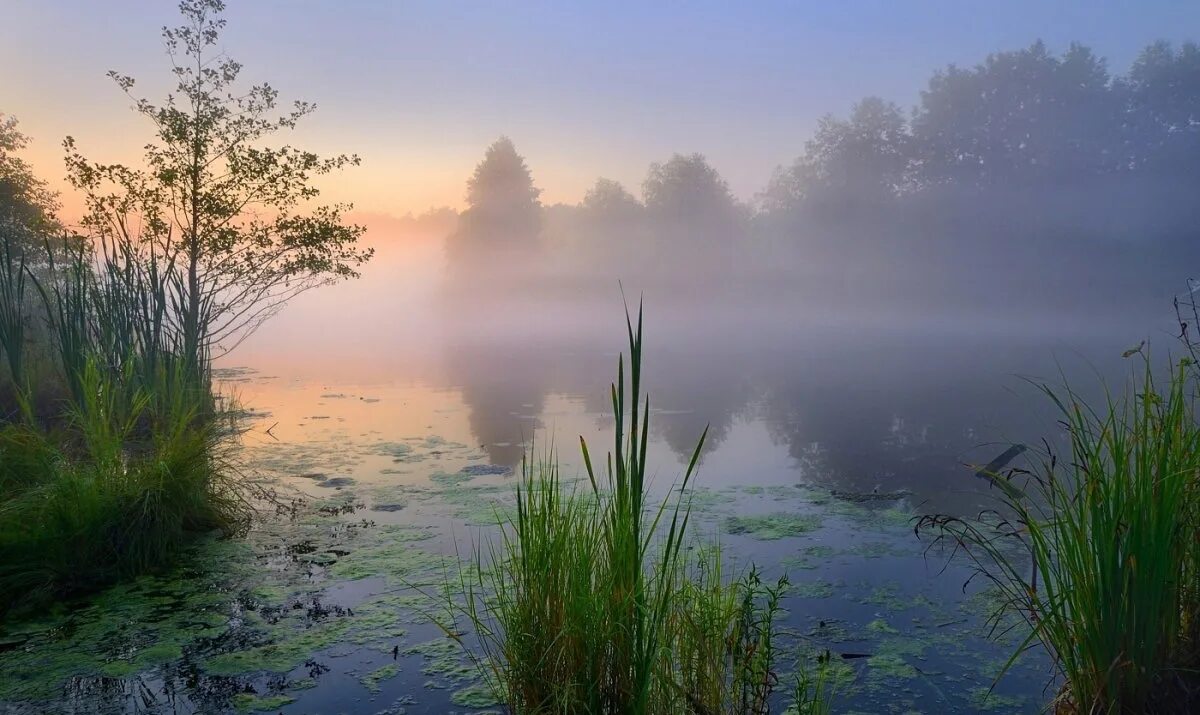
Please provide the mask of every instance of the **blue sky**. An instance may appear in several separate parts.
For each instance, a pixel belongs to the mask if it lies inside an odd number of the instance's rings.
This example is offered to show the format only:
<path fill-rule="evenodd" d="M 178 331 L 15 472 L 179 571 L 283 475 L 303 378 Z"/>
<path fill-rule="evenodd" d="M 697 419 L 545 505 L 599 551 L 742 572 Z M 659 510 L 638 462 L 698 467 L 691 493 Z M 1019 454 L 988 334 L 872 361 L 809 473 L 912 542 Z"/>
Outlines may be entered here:
<path fill-rule="evenodd" d="M 365 209 L 395 213 L 460 202 L 466 177 L 490 140 L 507 133 L 525 154 L 548 201 L 576 201 L 598 175 L 618 179 L 636 192 L 649 163 L 677 151 L 705 153 L 743 199 L 762 188 L 774 166 L 793 160 L 822 113 L 845 113 L 854 101 L 872 93 L 911 106 L 931 72 L 950 63 L 975 64 L 991 51 L 1021 47 L 1040 37 L 1056 52 L 1079 40 L 1110 60 L 1111 69 L 1123 72 L 1142 46 L 1156 39 L 1200 39 L 1200 2 L 881 2 L 643 3 L 629 2 L 384 2 L 380 0 L 228 0 L 229 27 L 221 46 L 246 65 L 245 78 L 271 81 L 286 97 L 314 100 L 321 107 L 295 141 L 322 151 L 358 152 L 365 165 L 331 191 L 336 198 L 353 198 Z M 159 96 L 167 78 L 157 31 L 178 18 L 171 0 L 7 0 L 0 29 L 0 58 L 6 67 L 0 111 L 17 115 L 36 141 L 32 159 L 46 174 L 61 174 L 58 143 L 70 133 L 97 158 L 131 157 L 147 135 L 129 125 L 128 103 L 103 75 L 110 67 L 136 76 L 151 97 Z"/>

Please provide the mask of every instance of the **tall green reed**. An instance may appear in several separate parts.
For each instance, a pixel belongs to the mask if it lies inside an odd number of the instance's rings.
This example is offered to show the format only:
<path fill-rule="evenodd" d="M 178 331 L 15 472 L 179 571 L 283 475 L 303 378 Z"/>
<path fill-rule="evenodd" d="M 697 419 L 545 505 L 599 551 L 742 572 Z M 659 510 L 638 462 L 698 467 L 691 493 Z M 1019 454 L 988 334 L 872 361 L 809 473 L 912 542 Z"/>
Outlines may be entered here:
<path fill-rule="evenodd" d="M 26 327 L 28 320 L 26 300 L 27 274 L 27 259 L 23 244 L 11 226 L 0 226 L 0 348 L 4 351 L 9 369 L 9 376 L 15 388 L 19 390 L 25 387 L 24 363 L 26 334 Z"/>
<path fill-rule="evenodd" d="M 93 281 L 89 260 L 90 253 L 84 241 L 65 241 L 59 256 L 47 240 L 46 245 L 47 272 L 43 278 L 34 277 L 34 285 L 41 298 L 47 319 L 52 327 L 52 341 L 70 394 L 77 405 L 85 399 L 81 380 L 89 355 L 93 354 L 89 316 Z"/>
<path fill-rule="evenodd" d="M 480 652 L 468 649 L 511 711 L 519 714 L 562 713 L 615 714 L 672 713 L 720 714 L 767 713 L 776 684 L 777 618 L 786 580 L 766 586 L 755 569 L 739 578 L 729 573 L 718 547 L 702 547 L 694 564 L 685 556 L 689 538 L 689 491 L 705 440 L 702 434 L 678 485 L 656 505 L 651 502 L 647 465 L 650 406 L 642 391 L 642 314 L 639 308 L 636 328 L 628 313 L 629 371 L 622 355 L 610 393 L 614 419 L 614 447 L 598 470 L 585 439 L 579 443 L 588 478 L 586 485 L 564 484 L 553 449 L 537 460 L 528 454 L 523 461 L 513 514 L 498 516 L 499 536 L 475 547 L 472 562 L 447 584 L 448 616 L 441 624 L 447 633 L 467 646 L 467 638 L 455 621 L 462 615 L 478 639 Z"/>
<path fill-rule="evenodd" d="M 1088 406 L 1073 390 L 1041 387 L 1058 409 L 1070 443 L 1070 457 L 1062 461 L 1048 448 L 1031 471 L 1017 468 L 1002 474 L 985 474 L 997 488 L 1002 507 L 982 522 L 938 515 L 923 518 L 918 528 L 931 529 L 965 553 L 1002 594 L 1007 609 L 1022 614 L 1030 632 L 1002 670 L 1003 675 L 1025 648 L 1038 641 L 1051 654 L 1065 685 L 1055 706 L 1083 713 L 1169 712 L 1183 664 L 1194 663 L 1195 640 L 1188 636 L 1197 616 L 1196 566 L 1200 553 L 1197 525 L 1200 432 L 1194 410 L 1194 384 L 1187 361 L 1174 367 L 1165 386 L 1159 387 L 1147 358 L 1145 369 L 1132 394 L 1109 398 L 1099 411 Z"/>
<path fill-rule="evenodd" d="M 604 502 L 601 510 L 602 546 L 609 582 L 603 585 L 610 594 L 609 642 L 614 665 L 604 670 L 606 707 L 620 706 L 626 713 L 644 713 L 649 711 L 654 670 L 658 663 L 663 632 L 681 572 L 680 553 L 691 512 L 683 498 L 693 478 L 708 430 L 702 432 L 679 485 L 679 498 L 663 501 L 652 511 L 647 500 L 646 452 L 648 447 L 650 400 L 641 393 L 643 330 L 643 314 L 640 305 L 636 331 L 627 313 L 626 322 L 630 353 L 630 383 L 628 395 L 625 389 L 624 358 L 618 360 L 618 380 L 610 389 L 614 420 L 614 446 L 606 461 L 603 483 L 598 479 L 585 438 L 580 438 L 581 451 L 594 496 Z M 659 531 L 668 515 L 665 534 Z"/>

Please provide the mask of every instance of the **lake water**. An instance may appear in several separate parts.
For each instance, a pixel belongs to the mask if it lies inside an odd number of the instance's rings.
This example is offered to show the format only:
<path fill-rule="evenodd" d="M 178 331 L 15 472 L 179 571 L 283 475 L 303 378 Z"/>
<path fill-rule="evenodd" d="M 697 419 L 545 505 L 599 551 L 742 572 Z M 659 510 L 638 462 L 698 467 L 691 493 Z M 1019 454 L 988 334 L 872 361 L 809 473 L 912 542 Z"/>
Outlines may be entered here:
<path fill-rule="evenodd" d="M 578 436 L 600 452 L 612 441 L 607 390 L 625 343 L 619 293 L 605 307 L 542 306 L 541 311 L 480 296 L 478 315 L 451 323 L 429 298 L 438 279 L 410 270 L 307 296 L 220 365 L 220 384 L 246 412 L 241 468 L 268 494 L 263 516 L 245 539 L 202 542 L 177 572 L 128 584 L 5 632 L 0 640 L 0 713 L 97 712 L 445 713 L 495 711 L 469 659 L 431 620 L 444 614 L 441 586 L 457 574 L 455 561 L 495 534 L 490 526 L 511 500 L 514 473 L 526 448 L 553 446 L 568 477 L 582 476 Z M 647 386 L 652 400 L 650 462 L 658 494 L 670 493 L 705 425 L 710 431 L 692 498 L 696 536 L 718 540 L 742 568 L 754 562 L 772 579 L 786 572 L 793 584 L 785 601 L 788 646 L 780 665 L 782 706 L 793 661 L 828 649 L 835 654 L 839 712 L 1038 712 L 1055 690 L 1047 659 L 1033 650 L 989 693 L 994 677 L 1021 637 L 1019 628 L 989 640 L 986 619 L 995 603 L 981 579 L 965 586 L 971 570 L 913 533 L 913 518 L 928 512 L 970 517 L 995 502 L 970 465 L 985 464 L 1013 442 L 1058 444 L 1055 417 L 1034 383 L 1068 379 L 1085 394 L 1096 394 L 1100 378 L 1117 384 L 1134 366 L 1120 354 L 1147 333 L 1098 325 L 1084 317 L 976 321 L 944 316 L 904 321 L 892 316 L 791 315 L 788 309 L 687 312 L 670 305 L 657 313 L 652 295 L 647 307 Z"/>

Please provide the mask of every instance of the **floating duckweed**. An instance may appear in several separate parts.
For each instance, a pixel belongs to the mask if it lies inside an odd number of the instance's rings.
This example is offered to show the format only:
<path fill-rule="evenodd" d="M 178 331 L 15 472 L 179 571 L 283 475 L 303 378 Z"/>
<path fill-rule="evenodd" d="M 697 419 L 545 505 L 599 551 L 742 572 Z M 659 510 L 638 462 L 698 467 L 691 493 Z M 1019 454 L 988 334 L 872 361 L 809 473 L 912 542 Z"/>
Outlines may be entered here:
<path fill-rule="evenodd" d="M 817 515 L 805 514 L 778 513 L 761 516 L 732 516 L 727 518 L 724 523 L 726 531 L 731 534 L 744 534 L 760 540 L 777 540 L 783 538 L 799 536 L 812 532 L 821 526 L 821 520 Z"/>
<path fill-rule="evenodd" d="M 471 481 L 476 477 L 473 474 L 460 472 L 455 473 L 435 472 L 429 476 L 430 481 L 437 485 L 444 487 L 454 487 Z"/>
<path fill-rule="evenodd" d="M 735 503 L 735 499 L 730 493 L 709 488 L 696 487 L 687 494 L 687 502 L 693 514 L 708 515 L 720 513 Z"/>
<path fill-rule="evenodd" d="M 458 473 L 473 476 L 486 476 L 509 475 L 512 473 L 512 468 L 503 465 L 487 464 L 473 464 L 462 468 Z"/>
<path fill-rule="evenodd" d="M 911 526 L 912 522 L 915 517 L 914 513 L 908 509 L 897 506 L 887 508 L 875 511 L 874 516 L 879 523 L 892 526 L 903 527 Z"/>
<path fill-rule="evenodd" d="M 788 485 L 774 485 L 766 487 L 766 493 L 771 496 L 774 501 L 782 501 L 794 498 L 798 495 L 797 491 Z"/>
<path fill-rule="evenodd" d="M 420 461 L 420 457 L 414 455 L 413 448 L 409 445 L 397 442 L 381 442 L 371 446 L 371 453 L 382 456 L 391 457 L 394 462 L 413 462 Z"/>
<path fill-rule="evenodd" d="M 889 624 L 885 619 L 880 618 L 874 620 L 867 624 L 867 629 L 872 632 L 883 634 L 898 634 L 901 632 Z"/>
<path fill-rule="evenodd" d="M 261 697 L 248 693 L 238 693 L 232 697 L 232 703 L 239 712 L 267 712 L 276 711 L 280 708 L 294 702 L 295 698 L 284 695 L 278 695 Z"/>
<path fill-rule="evenodd" d="M 510 485 L 490 484 L 472 484 L 454 483 L 435 492 L 435 496 L 454 507 L 454 516 L 474 525 L 494 525 L 509 518 L 516 508 L 510 503 L 513 491 Z"/>
<path fill-rule="evenodd" d="M 927 645 L 915 639 L 889 636 L 880 643 L 875 653 L 868 658 L 867 663 L 870 670 L 869 677 L 871 681 L 878 685 L 881 681 L 916 678 L 919 674 L 917 670 L 909 661 L 921 657 Z"/>
<path fill-rule="evenodd" d="M 404 651 L 404 655 L 421 655 L 424 661 L 421 671 L 424 675 L 437 676 L 454 681 L 466 681 L 476 679 L 480 673 L 476 666 L 467 661 L 462 647 L 457 643 L 445 638 L 441 638 L 414 645 Z"/>
<path fill-rule="evenodd" d="M 898 587 L 894 584 L 886 584 L 875 588 L 870 594 L 859 599 L 859 603 L 880 606 L 890 611 L 901 611 L 912 607 L 913 603 L 909 600 L 900 595 Z"/>
<path fill-rule="evenodd" d="M 864 558 L 879 558 L 905 555 L 907 552 L 897 549 L 893 543 L 881 541 L 869 541 L 855 544 L 847 549 L 847 553 Z"/>
<path fill-rule="evenodd" d="M 801 598 L 819 599 L 832 597 L 834 593 L 834 585 L 828 581 L 820 580 L 800 582 L 793 583 L 789 586 L 788 593 Z"/>
<path fill-rule="evenodd" d="M 818 563 L 803 556 L 793 555 L 783 557 L 779 561 L 779 566 L 787 571 L 798 570 L 812 570 L 819 567 Z"/>
<path fill-rule="evenodd" d="M 986 687 L 979 687 L 969 692 L 969 700 L 972 706 L 977 712 L 984 711 L 995 711 L 1012 712 L 1020 708 L 1024 703 L 1024 699 L 999 694 Z"/>
<path fill-rule="evenodd" d="M 485 683 L 478 683 L 458 690 L 451 695 L 451 702 L 460 706 L 472 708 L 485 708 L 500 704 L 494 692 L 493 688 Z"/>
<path fill-rule="evenodd" d="M 30 621 L 8 625 L 5 636 L 23 645 L 0 654 L 0 701 L 45 701 L 59 697 L 66 682 L 76 677 L 127 677 L 181 658 L 185 644 L 220 632 L 227 620 L 228 594 L 213 588 L 202 575 L 190 574 L 186 577 L 148 576 L 111 588 L 91 598 L 85 605 Z M 226 542 L 203 542 L 225 557 L 236 557 L 248 552 L 229 548 Z M 241 573 L 245 566 L 234 558 L 227 566 L 230 573 Z"/>
<path fill-rule="evenodd" d="M 267 641 L 261 645 L 246 649 L 213 655 L 202 664 L 206 672 L 216 675 L 233 675 L 261 671 L 276 673 L 287 673 L 302 663 L 314 653 L 332 646 L 339 642 L 352 623 L 348 617 L 329 620 L 296 633 L 290 632 L 295 628 L 302 628 L 297 624 L 289 624 L 273 627 L 263 639 Z"/>
<path fill-rule="evenodd" d="M 822 644 L 838 643 L 863 640 L 864 636 L 851 632 L 843 620 L 831 619 L 824 619 L 819 621 L 809 629 L 805 635 L 810 639 Z"/>
<path fill-rule="evenodd" d="M 373 693 L 379 693 L 381 690 L 381 682 L 392 678 L 400 673 L 400 667 L 395 664 L 387 664 L 361 677 L 360 682 L 367 690 Z"/>
<path fill-rule="evenodd" d="M 414 543 L 432 538 L 434 534 L 431 529 L 402 525 L 383 525 L 373 529 L 369 539 L 364 542 L 358 542 L 349 557 L 340 559 L 329 568 L 330 575 L 336 579 L 354 580 L 382 575 L 387 575 L 406 580 L 437 572 L 442 563 L 443 559 L 413 546 Z"/>
<path fill-rule="evenodd" d="M 884 679 L 895 679 L 899 678 L 908 679 L 917 677 L 918 673 L 912 666 L 908 664 L 900 654 L 891 652 L 882 652 L 870 656 L 867 661 L 873 680 Z"/>

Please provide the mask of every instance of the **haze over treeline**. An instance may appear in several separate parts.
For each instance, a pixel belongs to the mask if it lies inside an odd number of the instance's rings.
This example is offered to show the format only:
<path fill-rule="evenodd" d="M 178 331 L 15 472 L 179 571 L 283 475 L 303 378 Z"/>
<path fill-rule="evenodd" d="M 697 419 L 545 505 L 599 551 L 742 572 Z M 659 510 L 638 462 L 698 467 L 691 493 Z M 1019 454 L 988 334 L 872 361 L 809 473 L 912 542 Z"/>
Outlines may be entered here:
<path fill-rule="evenodd" d="M 1072 314 L 1100 321 L 1126 313 L 1144 317 L 1147 309 L 1166 310 L 1196 264 L 1200 189 L 1200 47 L 1159 42 L 1147 46 L 1131 66 L 1116 72 L 1089 48 L 1075 43 L 1059 55 L 1038 41 L 1023 49 L 993 53 L 973 67 L 948 67 L 932 75 L 912 108 L 867 96 L 845 116 L 825 115 L 800 156 L 778 168 L 752 202 L 739 201 L 702 153 L 680 153 L 652 164 L 640 188 L 600 177 L 578 205 L 540 203 L 536 166 L 529 167 L 512 141 L 502 137 L 489 147 L 468 183 L 467 206 L 446 246 L 448 289 L 456 304 L 490 294 L 570 301 L 612 293 L 618 278 L 638 290 L 649 289 L 665 304 L 680 298 L 742 307 L 767 300 L 814 308 L 894 312 L 942 311 L 981 318 L 1038 308 L 1038 315 Z"/>

